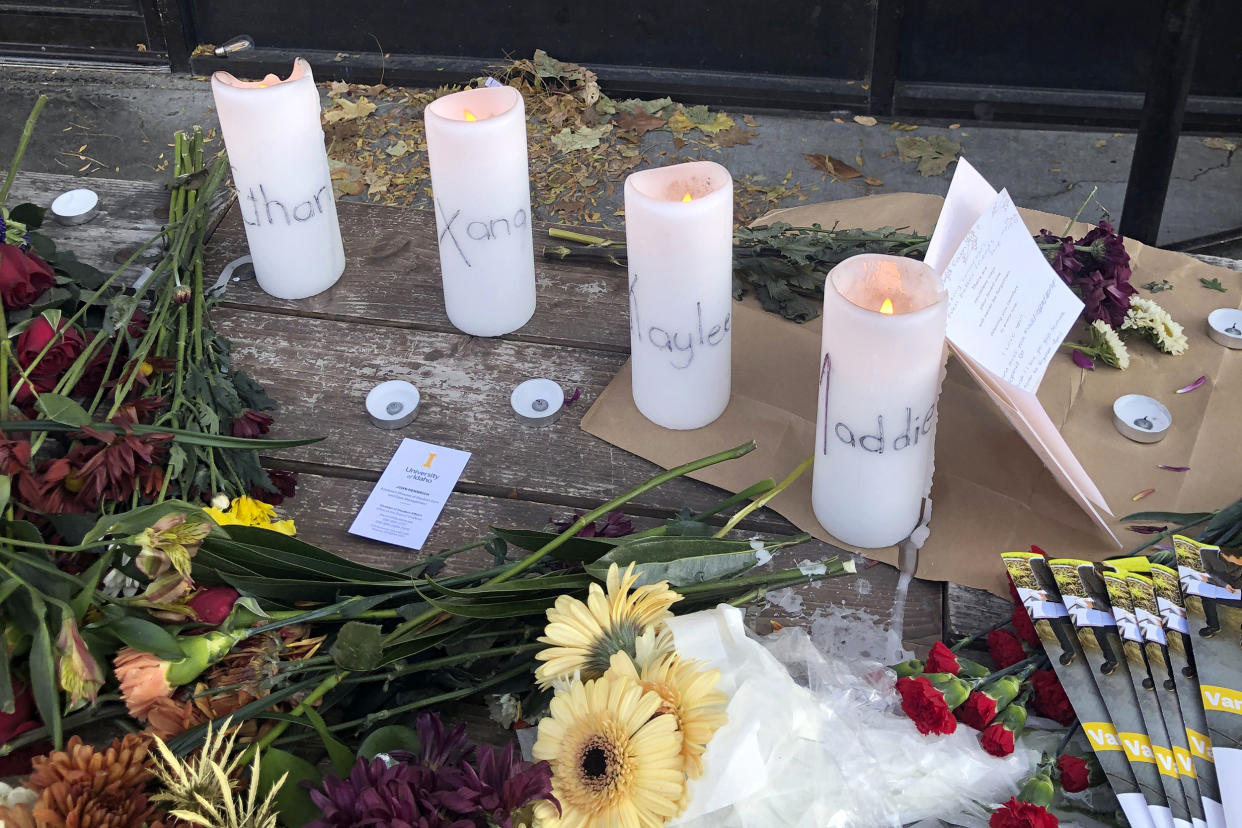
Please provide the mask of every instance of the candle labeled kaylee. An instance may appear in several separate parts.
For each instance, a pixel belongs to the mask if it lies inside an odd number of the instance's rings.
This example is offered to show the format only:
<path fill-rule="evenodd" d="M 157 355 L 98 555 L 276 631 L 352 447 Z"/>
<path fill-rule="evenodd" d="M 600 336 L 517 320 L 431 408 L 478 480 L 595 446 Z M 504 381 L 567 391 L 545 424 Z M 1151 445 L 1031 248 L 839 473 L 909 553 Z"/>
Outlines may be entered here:
<path fill-rule="evenodd" d="M 258 82 L 242 81 L 223 71 L 212 74 L 212 88 L 257 281 L 263 290 L 280 299 L 302 299 L 329 289 L 343 273 L 345 260 L 320 118 L 320 100 L 308 61 L 298 58 L 288 79 L 282 81 L 273 74 Z"/>
<path fill-rule="evenodd" d="M 732 252 L 733 197 L 732 180 L 726 168 L 713 162 L 700 161 L 641 171 L 628 176 L 625 182 L 626 243 L 628 256 L 633 398 L 639 411 L 655 424 L 672 429 L 696 429 L 718 419 L 728 405 L 731 390 Z"/>
<path fill-rule="evenodd" d="M 515 88 L 501 85 L 466 90 L 441 97 L 425 107 L 425 124 L 446 311 L 451 323 L 463 332 L 478 336 L 499 336 L 521 328 L 534 314 L 536 299 L 525 111 L 522 96 Z"/>
<path fill-rule="evenodd" d="M 947 294 L 937 274 L 926 264 L 907 258 L 867 254 L 847 258 L 826 276 L 812 500 L 816 517 L 828 532 L 847 544 L 867 548 L 886 547 L 905 539 L 918 524 L 922 500 L 930 490 L 938 396 L 945 353 Z"/>

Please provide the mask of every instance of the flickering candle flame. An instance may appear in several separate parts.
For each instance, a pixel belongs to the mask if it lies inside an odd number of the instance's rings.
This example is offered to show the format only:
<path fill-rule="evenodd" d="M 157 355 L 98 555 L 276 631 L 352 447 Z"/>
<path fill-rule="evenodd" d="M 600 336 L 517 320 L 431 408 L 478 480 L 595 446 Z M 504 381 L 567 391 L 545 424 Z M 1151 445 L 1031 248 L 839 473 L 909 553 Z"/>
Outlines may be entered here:
<path fill-rule="evenodd" d="M 892 315 L 894 312 L 894 307 L 891 298 L 885 298 L 879 310 L 880 313 L 888 315 Z"/>
<path fill-rule="evenodd" d="M 467 121 L 474 122 L 478 120 L 476 116 L 468 109 L 463 111 L 464 115 L 464 119 Z"/>
<path fill-rule="evenodd" d="M 683 202 L 688 202 L 693 201 L 691 193 L 687 191 L 681 200 Z"/>

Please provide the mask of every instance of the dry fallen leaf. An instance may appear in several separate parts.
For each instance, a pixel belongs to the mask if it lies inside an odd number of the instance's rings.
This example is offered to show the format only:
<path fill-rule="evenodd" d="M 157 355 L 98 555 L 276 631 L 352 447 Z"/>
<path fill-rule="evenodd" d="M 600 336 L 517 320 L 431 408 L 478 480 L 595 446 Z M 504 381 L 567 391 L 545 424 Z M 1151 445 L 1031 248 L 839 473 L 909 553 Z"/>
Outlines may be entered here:
<path fill-rule="evenodd" d="M 905 123 L 897 121 L 895 121 L 890 124 L 889 131 L 911 131 L 919 129 L 918 125 Z"/>
<path fill-rule="evenodd" d="M 1094 146 L 1098 148 L 1107 146 L 1107 139 L 1099 139 L 1094 142 Z"/>
<path fill-rule="evenodd" d="M 714 138 L 714 143 L 719 147 L 731 147 L 737 145 L 748 145 L 752 139 L 759 135 L 758 130 L 750 130 L 735 126 L 717 133 Z"/>
<path fill-rule="evenodd" d="M 405 140 L 399 140 L 386 148 L 385 152 L 389 155 L 395 158 L 400 158 L 413 150 L 413 147 L 408 144 Z"/>
<path fill-rule="evenodd" d="M 684 112 L 679 110 L 672 115 L 668 120 L 666 125 L 667 129 L 676 135 L 681 135 L 693 129 L 697 126 Z"/>
<path fill-rule="evenodd" d="M 858 116 L 854 116 L 853 120 L 857 123 L 866 126 L 875 126 L 877 122 L 876 118 L 869 116 L 864 116 L 860 115 Z"/>
<path fill-rule="evenodd" d="M 324 120 L 329 123 L 352 120 L 359 120 L 365 118 L 376 110 L 375 104 L 364 97 L 355 102 L 340 98 L 333 99 L 334 106 L 326 111 L 323 116 Z"/>
<path fill-rule="evenodd" d="M 659 129 L 667 123 L 665 119 L 654 116 L 639 108 L 633 113 L 626 113 L 617 115 L 614 122 L 618 129 L 625 131 L 633 131 L 638 138 L 650 131 Z"/>
<path fill-rule="evenodd" d="M 748 114 L 742 116 L 743 124 L 749 127 L 757 127 L 758 125 L 753 116 Z"/>
<path fill-rule="evenodd" d="M 956 160 L 961 151 L 961 144 L 938 134 L 934 134 L 928 138 L 905 136 L 896 139 L 897 150 L 902 161 L 917 161 L 917 171 L 926 178 L 943 175 L 950 164 Z"/>
<path fill-rule="evenodd" d="M 1238 143 L 1222 137 L 1209 137 L 1203 139 L 1204 146 L 1213 149 L 1222 150 L 1231 153 L 1238 149 Z"/>
<path fill-rule="evenodd" d="M 951 130 L 956 130 L 960 128 L 960 123 L 954 123 L 947 126 Z"/>
<path fill-rule="evenodd" d="M 329 84 L 328 91 L 328 95 L 333 98 L 342 96 L 349 91 L 349 84 L 339 81 L 333 81 Z"/>
<path fill-rule="evenodd" d="M 810 163 L 812 167 L 824 173 L 825 177 L 831 176 L 835 179 L 844 181 L 858 178 L 862 178 L 867 185 L 874 186 L 882 186 L 882 181 L 868 176 L 864 176 L 862 172 L 839 159 L 823 154 L 804 154 L 804 158 Z"/>

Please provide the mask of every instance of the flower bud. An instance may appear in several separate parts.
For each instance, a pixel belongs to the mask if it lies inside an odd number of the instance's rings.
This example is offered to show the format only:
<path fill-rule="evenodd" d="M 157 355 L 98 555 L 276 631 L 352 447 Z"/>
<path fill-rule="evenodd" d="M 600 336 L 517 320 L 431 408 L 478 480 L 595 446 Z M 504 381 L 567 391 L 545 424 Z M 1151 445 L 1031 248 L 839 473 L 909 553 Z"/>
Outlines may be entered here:
<path fill-rule="evenodd" d="M 223 511 L 229 510 L 230 505 L 230 500 L 228 496 L 222 493 L 218 493 L 211 499 L 211 507 Z"/>
<path fill-rule="evenodd" d="M 970 686 L 964 681 L 948 673 L 928 673 L 924 675 L 935 688 L 944 695 L 945 702 L 951 711 L 961 705 L 970 696 Z"/>
<path fill-rule="evenodd" d="M 200 590 L 186 603 L 202 623 L 217 627 L 228 618 L 239 595 L 237 590 L 228 586 L 218 586 Z"/>
<path fill-rule="evenodd" d="M 1044 771 L 1029 778 L 1022 787 L 1017 798 L 1022 801 L 1041 806 L 1046 807 L 1052 803 L 1055 790 L 1050 776 Z"/>
<path fill-rule="evenodd" d="M 173 297 L 173 301 L 179 305 L 184 305 L 190 302 L 192 296 L 192 292 L 188 286 L 179 286 L 174 290 Z"/>

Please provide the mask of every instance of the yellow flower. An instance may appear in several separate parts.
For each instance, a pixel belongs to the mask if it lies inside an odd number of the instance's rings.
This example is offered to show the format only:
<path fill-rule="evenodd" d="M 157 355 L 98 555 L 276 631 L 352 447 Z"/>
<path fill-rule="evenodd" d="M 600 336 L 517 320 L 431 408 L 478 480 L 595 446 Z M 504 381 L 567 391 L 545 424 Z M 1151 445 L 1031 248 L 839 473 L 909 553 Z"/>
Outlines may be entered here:
<path fill-rule="evenodd" d="M 220 526 L 238 525 L 268 529 L 290 536 L 296 535 L 296 528 L 293 520 L 274 520 L 276 512 L 272 505 L 248 496 L 242 496 L 233 499 L 227 510 L 217 507 L 213 498 L 213 506 L 203 508 L 205 512 Z"/>
<path fill-rule="evenodd" d="M 627 678 L 638 683 L 644 690 L 656 693 L 663 700 L 658 713 L 672 714 L 677 722 L 677 729 L 683 736 L 682 751 L 686 774 L 693 780 L 703 774 L 702 754 L 717 730 L 727 722 L 725 694 L 715 688 L 721 675 L 717 669 L 705 670 L 702 663 L 691 659 L 684 659 L 674 653 L 665 655 L 640 667 L 624 653 L 618 653 L 613 656 L 608 674 Z"/>
<path fill-rule="evenodd" d="M 555 681 L 578 674 L 582 679 L 598 679 L 609 667 L 611 655 L 620 651 L 636 657 L 638 637 L 655 629 L 671 614 L 668 608 L 682 597 L 668 588 L 666 581 L 629 590 L 639 577 L 630 565 L 622 577 L 615 563 L 610 566 L 607 578 L 607 595 L 596 582 L 591 585 L 586 603 L 567 595 L 560 596 L 546 614 L 548 622 L 540 641 L 550 646 L 536 654 L 536 659 L 545 662 L 535 672 L 540 687 L 550 687 Z"/>
<path fill-rule="evenodd" d="M 673 715 L 658 714 L 663 701 L 658 694 L 646 691 L 628 677 L 608 675 L 590 682 L 573 681 L 551 701 L 549 715 L 539 722 L 533 758 L 551 762 L 553 793 L 562 807 L 558 828 L 658 828 L 681 811 L 686 782 L 682 756 L 682 738 Z"/>

